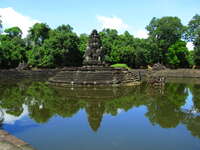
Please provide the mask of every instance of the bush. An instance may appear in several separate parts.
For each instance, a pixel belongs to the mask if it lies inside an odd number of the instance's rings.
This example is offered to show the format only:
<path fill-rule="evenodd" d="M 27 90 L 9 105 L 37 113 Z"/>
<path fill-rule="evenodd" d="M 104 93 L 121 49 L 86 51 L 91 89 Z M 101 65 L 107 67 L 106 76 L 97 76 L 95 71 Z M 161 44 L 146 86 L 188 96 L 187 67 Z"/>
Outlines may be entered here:
<path fill-rule="evenodd" d="M 128 67 L 128 65 L 126 64 L 114 64 L 112 65 L 111 66 L 111 67 L 118 68 L 125 68 L 129 70 L 132 68 Z"/>

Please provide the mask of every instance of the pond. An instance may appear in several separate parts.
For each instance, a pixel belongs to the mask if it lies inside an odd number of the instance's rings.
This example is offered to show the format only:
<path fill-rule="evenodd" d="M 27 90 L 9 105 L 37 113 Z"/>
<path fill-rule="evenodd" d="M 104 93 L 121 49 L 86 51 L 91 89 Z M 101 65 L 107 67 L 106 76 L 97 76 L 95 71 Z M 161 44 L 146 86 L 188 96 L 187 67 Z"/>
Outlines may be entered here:
<path fill-rule="evenodd" d="M 38 150 L 128 150 L 132 149 L 137 150 L 200 150 L 200 85 L 192 83 L 182 82 L 177 83 L 171 82 L 167 83 L 163 88 L 153 88 L 143 84 L 139 86 L 131 87 L 111 87 L 89 88 L 65 88 L 52 86 L 40 81 L 30 81 L 27 80 L 13 83 L 6 82 L 0 83 L 0 104 L 1 110 L 4 114 L 2 128 L 17 137 L 29 143 Z"/>

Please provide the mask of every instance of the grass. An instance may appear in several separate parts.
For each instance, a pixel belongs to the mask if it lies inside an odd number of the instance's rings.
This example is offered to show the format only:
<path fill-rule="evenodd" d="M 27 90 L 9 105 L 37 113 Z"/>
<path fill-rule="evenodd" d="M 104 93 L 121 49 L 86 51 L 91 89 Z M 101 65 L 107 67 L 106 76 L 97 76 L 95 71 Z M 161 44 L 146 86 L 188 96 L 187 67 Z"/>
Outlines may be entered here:
<path fill-rule="evenodd" d="M 126 64 L 114 64 L 112 65 L 111 66 L 111 67 L 118 68 L 125 68 L 129 70 L 132 68 L 128 67 L 128 65 Z"/>

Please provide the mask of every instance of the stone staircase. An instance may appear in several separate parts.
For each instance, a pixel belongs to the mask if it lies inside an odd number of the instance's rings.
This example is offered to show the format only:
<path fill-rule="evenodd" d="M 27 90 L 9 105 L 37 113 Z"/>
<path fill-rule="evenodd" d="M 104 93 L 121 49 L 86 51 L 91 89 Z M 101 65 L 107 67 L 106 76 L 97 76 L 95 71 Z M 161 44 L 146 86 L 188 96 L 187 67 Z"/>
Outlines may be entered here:
<path fill-rule="evenodd" d="M 139 82 L 140 80 L 138 76 L 134 73 L 125 69 L 117 69 L 109 67 L 93 67 L 89 68 L 78 68 L 76 69 L 74 68 L 70 70 L 70 69 L 63 70 L 55 75 L 55 76 L 49 79 L 49 82 L 52 83 L 60 84 L 73 85 L 113 85 L 124 84 L 128 83 Z"/>

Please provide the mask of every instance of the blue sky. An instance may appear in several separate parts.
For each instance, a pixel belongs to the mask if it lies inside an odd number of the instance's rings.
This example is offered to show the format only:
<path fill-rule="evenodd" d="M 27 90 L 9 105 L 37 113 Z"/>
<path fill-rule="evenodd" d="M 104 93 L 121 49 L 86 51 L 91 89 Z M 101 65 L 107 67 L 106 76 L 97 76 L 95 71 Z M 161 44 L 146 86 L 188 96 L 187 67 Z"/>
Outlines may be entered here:
<path fill-rule="evenodd" d="M 133 0 L 96 0 L 98 1 L 90 0 L 56 0 L 52 1 L 48 0 L 0 0 L 0 14 L 2 17 L 4 27 L 9 27 L 15 25 L 19 26 L 23 29 L 24 33 L 30 25 L 36 22 L 45 22 L 53 28 L 59 25 L 64 24 L 69 24 L 73 27 L 75 32 L 80 33 L 89 33 L 95 28 L 99 30 L 105 27 L 112 28 L 116 28 L 120 32 L 127 30 L 136 36 L 141 37 L 145 36 L 146 32 L 145 27 L 150 21 L 154 17 L 173 16 L 177 16 L 182 19 L 183 24 L 187 24 L 188 22 L 195 14 L 200 13 L 200 0 Z"/>

